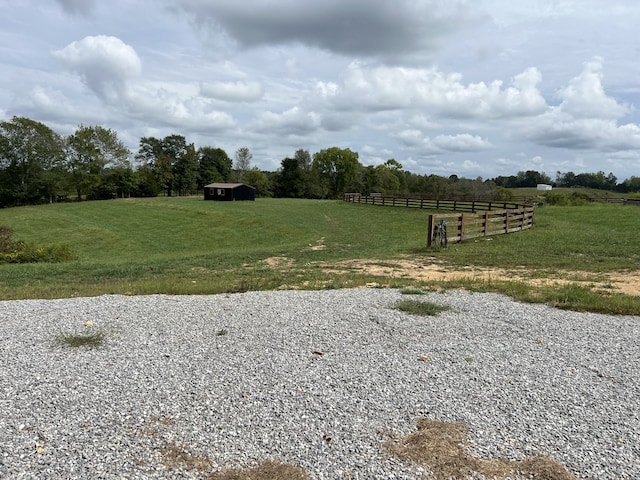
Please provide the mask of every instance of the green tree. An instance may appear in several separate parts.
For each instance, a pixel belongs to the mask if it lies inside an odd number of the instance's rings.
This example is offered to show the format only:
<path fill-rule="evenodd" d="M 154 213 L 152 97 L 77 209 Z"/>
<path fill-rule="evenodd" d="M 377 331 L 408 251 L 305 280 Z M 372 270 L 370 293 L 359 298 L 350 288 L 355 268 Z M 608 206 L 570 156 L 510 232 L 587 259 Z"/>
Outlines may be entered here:
<path fill-rule="evenodd" d="M 298 198 L 302 197 L 304 194 L 304 184 L 303 171 L 298 160 L 294 158 L 286 158 L 281 161 L 281 168 L 279 172 L 278 171 L 276 190 L 275 194 L 279 197 Z"/>
<path fill-rule="evenodd" d="M 63 139 L 44 124 L 24 117 L 13 117 L 11 121 L 0 121 L 0 189 L 2 189 L 2 198 L 0 202 L 11 205 L 21 205 L 38 203 L 45 199 L 50 202 L 63 190 L 65 172 L 62 167 L 64 156 L 64 146 Z"/>
<path fill-rule="evenodd" d="M 244 146 L 239 148 L 238 148 L 235 154 L 235 164 L 236 178 L 238 182 L 245 182 L 244 177 L 245 173 L 249 170 L 251 161 L 253 157 L 248 147 Z"/>
<path fill-rule="evenodd" d="M 224 150 L 220 148 L 216 148 L 208 146 L 198 148 L 199 166 L 199 181 L 198 188 L 201 189 L 206 185 L 213 182 L 228 182 L 232 171 L 232 161 Z"/>
<path fill-rule="evenodd" d="M 179 195 L 188 195 L 196 193 L 199 171 L 198 156 L 193 144 L 190 144 L 185 147 L 184 151 L 180 153 L 175 162 L 174 167 L 174 171 L 176 186 Z"/>
<path fill-rule="evenodd" d="M 185 136 L 173 134 L 165 137 L 161 140 L 154 137 L 143 137 L 140 141 L 140 146 L 135 158 L 141 162 L 153 166 L 153 170 L 158 186 L 170 197 L 175 191 L 180 195 L 196 193 L 199 173 L 199 160 L 198 155 L 193 144 L 187 145 Z"/>
<path fill-rule="evenodd" d="M 356 176 L 354 191 L 358 192 L 364 195 L 369 195 L 373 193 L 381 192 L 379 184 L 378 169 L 373 166 L 364 166 L 360 165 L 358 169 L 357 178 Z"/>
<path fill-rule="evenodd" d="M 272 196 L 271 186 L 267 175 L 256 167 L 247 170 L 243 177 L 246 184 L 253 186 L 256 190 L 256 195 L 262 197 L 268 197 Z"/>
<path fill-rule="evenodd" d="M 358 160 L 358 152 L 353 152 L 349 149 L 341 149 L 337 147 L 332 147 L 313 154 L 313 169 L 319 174 L 319 178 L 322 183 L 323 192 L 326 192 L 324 196 L 332 198 L 337 198 L 350 188 L 355 186 L 355 182 L 360 164 Z"/>
<path fill-rule="evenodd" d="M 77 199 L 81 200 L 83 195 L 87 195 L 101 184 L 105 170 L 109 166 L 115 167 L 128 165 L 130 153 L 127 147 L 119 140 L 115 131 L 99 126 L 90 126 L 86 127 L 81 125 L 75 133 L 66 138 L 66 166 L 71 175 L 71 182 L 76 191 Z"/>
<path fill-rule="evenodd" d="M 135 181 L 136 188 L 132 195 L 142 197 L 154 197 L 159 195 L 162 190 L 155 173 L 153 164 L 144 163 L 146 164 L 139 165 L 135 172 L 134 182 Z"/>
<path fill-rule="evenodd" d="M 618 187 L 617 190 L 624 193 L 640 192 L 640 177 L 632 176 L 623 181 Z"/>

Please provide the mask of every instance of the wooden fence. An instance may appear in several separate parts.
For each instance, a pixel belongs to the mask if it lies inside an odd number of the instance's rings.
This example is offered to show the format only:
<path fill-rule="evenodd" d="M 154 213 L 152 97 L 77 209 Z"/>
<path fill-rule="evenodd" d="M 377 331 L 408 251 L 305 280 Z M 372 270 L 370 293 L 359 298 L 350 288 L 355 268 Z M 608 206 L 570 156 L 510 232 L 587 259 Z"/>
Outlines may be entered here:
<path fill-rule="evenodd" d="M 529 229 L 533 226 L 534 208 L 530 206 L 522 206 L 515 209 L 494 210 L 481 213 L 443 214 L 436 214 L 430 215 L 428 220 L 427 243 L 428 247 L 432 246 L 433 236 L 436 226 L 440 220 L 446 221 L 447 238 L 449 242 L 461 242 L 468 239 L 515 232 Z"/>
<path fill-rule="evenodd" d="M 505 210 L 522 208 L 523 204 L 493 200 L 465 199 L 461 200 L 457 199 L 451 200 L 433 199 L 424 197 L 412 196 L 386 195 L 362 195 L 358 193 L 344 193 L 344 199 L 346 202 L 385 206 L 413 208 L 418 208 L 430 210 L 441 210 L 467 212 L 474 213 L 500 209 Z"/>

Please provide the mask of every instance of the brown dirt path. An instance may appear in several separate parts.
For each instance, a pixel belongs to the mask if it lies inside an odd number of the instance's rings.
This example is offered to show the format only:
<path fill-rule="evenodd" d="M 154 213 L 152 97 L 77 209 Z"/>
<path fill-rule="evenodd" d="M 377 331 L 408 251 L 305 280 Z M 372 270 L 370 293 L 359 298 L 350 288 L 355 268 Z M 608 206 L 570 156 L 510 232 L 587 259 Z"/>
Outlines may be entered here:
<path fill-rule="evenodd" d="M 614 272 L 598 273 L 582 271 L 572 271 L 564 270 L 549 274 L 545 273 L 543 278 L 532 276 L 532 272 L 525 268 L 508 269 L 472 266 L 465 267 L 446 265 L 433 258 L 407 259 L 383 261 L 359 260 L 351 260 L 325 266 L 328 271 L 360 271 L 365 273 L 393 278 L 407 278 L 422 281 L 442 282 L 456 280 L 501 281 L 521 281 L 536 286 L 573 283 L 583 284 L 597 290 L 603 290 L 636 296 L 640 295 L 640 270 L 632 270 L 625 272 Z"/>

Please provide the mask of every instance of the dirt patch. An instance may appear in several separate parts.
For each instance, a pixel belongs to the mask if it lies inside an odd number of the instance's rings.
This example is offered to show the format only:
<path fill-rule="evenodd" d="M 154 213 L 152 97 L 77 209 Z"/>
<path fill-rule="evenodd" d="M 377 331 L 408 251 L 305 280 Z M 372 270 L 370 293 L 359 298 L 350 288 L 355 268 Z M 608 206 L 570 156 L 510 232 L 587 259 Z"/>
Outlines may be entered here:
<path fill-rule="evenodd" d="M 392 278 L 405 278 L 422 281 L 441 282 L 460 280 L 491 281 L 519 281 L 535 286 L 576 284 L 582 284 L 594 289 L 620 293 L 636 296 L 640 295 L 640 270 L 631 271 L 622 273 L 598 273 L 579 271 L 559 271 L 542 278 L 532 278 L 530 270 L 524 268 L 507 270 L 508 269 L 471 266 L 466 267 L 448 266 L 438 261 L 434 258 L 429 258 L 422 260 L 406 259 L 385 261 L 357 260 L 350 260 L 323 266 L 325 271 L 333 273 L 346 273 L 357 271 L 367 274 Z"/>
<path fill-rule="evenodd" d="M 467 452 L 467 426 L 461 423 L 440 422 L 421 417 L 417 422 L 417 431 L 405 437 L 388 442 L 385 446 L 392 453 L 400 458 L 414 462 L 428 468 L 436 480 L 476 478 L 479 474 L 487 478 L 498 479 L 510 478 L 515 479 L 578 480 L 567 469 L 550 457 L 538 456 L 519 461 L 496 459 L 483 459 L 470 456 Z"/>
<path fill-rule="evenodd" d="M 309 248 L 312 250 L 322 250 L 326 249 L 326 246 L 324 242 L 324 236 L 317 241 L 315 245 L 309 244 Z"/>
<path fill-rule="evenodd" d="M 257 266 L 262 266 L 266 268 L 275 269 L 289 269 L 294 266 L 295 262 L 294 260 L 283 256 L 276 257 L 270 257 L 258 262 Z"/>

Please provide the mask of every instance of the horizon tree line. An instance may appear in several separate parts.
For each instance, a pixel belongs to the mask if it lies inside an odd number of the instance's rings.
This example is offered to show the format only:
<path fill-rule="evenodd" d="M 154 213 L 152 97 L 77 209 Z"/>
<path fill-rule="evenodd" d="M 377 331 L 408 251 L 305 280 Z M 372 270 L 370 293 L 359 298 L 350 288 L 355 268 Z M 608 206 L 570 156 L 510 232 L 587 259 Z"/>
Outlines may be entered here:
<path fill-rule="evenodd" d="M 625 192 L 640 192 L 640 178 L 632 177 L 619 184 L 614 174 L 558 172 L 554 182 L 544 173 L 533 171 L 519 172 L 515 176 L 495 178 L 488 180 L 415 174 L 404 170 L 401 163 L 392 158 L 377 166 L 362 166 L 357 152 L 336 147 L 321 150 L 311 155 L 308 150 L 298 149 L 292 157 L 283 158 L 279 170 L 268 172 L 251 166 L 253 155 L 245 145 L 237 149 L 233 161 L 223 149 L 211 146 L 196 147 L 182 135 L 172 134 L 163 138 L 145 137 L 140 139 L 137 152 L 131 152 L 118 137 L 115 131 L 99 126 L 79 126 L 75 132 L 67 136 L 61 136 L 44 124 L 24 117 L 14 117 L 8 121 L 0 121 L 0 207 L 4 207 L 74 200 L 78 201 L 133 197 L 194 195 L 202 192 L 205 185 L 215 182 L 240 182 L 255 186 L 258 196 L 269 196 L 299 198 L 339 198 L 345 192 L 396 194 L 420 194 L 443 198 L 453 196 L 502 195 L 507 188 L 534 187 L 540 182 L 559 186 L 600 188 Z"/>

